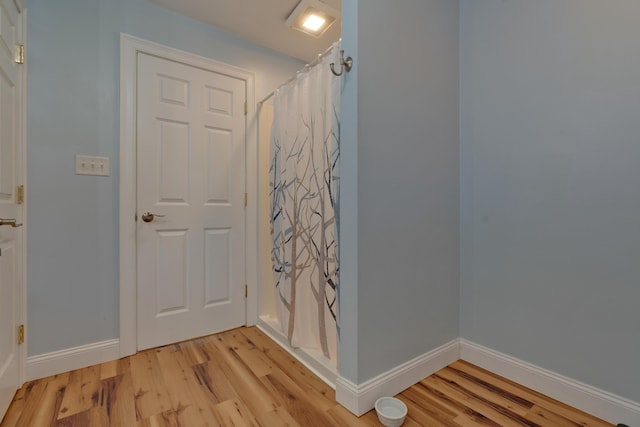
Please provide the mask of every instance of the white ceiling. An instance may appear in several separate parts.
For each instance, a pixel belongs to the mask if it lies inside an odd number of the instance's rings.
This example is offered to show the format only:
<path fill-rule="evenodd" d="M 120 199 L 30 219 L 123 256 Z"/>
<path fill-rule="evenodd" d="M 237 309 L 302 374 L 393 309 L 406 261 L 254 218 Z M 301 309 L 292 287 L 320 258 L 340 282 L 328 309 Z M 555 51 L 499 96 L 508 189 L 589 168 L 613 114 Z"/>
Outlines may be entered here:
<path fill-rule="evenodd" d="M 326 49 L 330 44 L 339 39 L 341 31 L 341 21 L 337 20 L 332 25 L 322 36 L 317 38 L 287 27 L 283 24 L 300 0 L 147 0 L 153 3 L 227 31 L 254 42 L 303 61 L 309 62 Z M 322 0 L 327 4 L 337 10 L 341 10 L 341 0 Z"/>

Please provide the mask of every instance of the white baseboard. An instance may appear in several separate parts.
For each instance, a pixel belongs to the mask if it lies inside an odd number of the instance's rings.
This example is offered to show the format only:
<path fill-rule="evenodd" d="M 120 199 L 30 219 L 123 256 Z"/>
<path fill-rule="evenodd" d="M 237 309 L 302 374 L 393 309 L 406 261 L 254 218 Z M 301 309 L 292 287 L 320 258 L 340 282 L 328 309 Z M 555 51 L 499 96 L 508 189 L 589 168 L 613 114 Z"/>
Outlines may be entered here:
<path fill-rule="evenodd" d="M 461 338 L 460 342 L 461 358 L 466 361 L 569 405 L 614 424 L 621 423 L 631 426 L 640 426 L 640 404 L 561 375 Z"/>
<path fill-rule="evenodd" d="M 459 359 L 460 357 L 459 338 L 394 368 L 372 379 L 357 385 L 342 377 L 338 377 L 336 383 L 336 401 L 359 417 L 374 407 L 375 401 L 381 396 L 393 396 Z"/>
<path fill-rule="evenodd" d="M 27 381 L 38 379 L 57 374 L 117 359 L 120 357 L 119 339 L 113 339 L 80 346 L 28 357 L 26 363 L 26 377 Z"/>
<path fill-rule="evenodd" d="M 270 318 L 265 316 L 260 316 L 258 322 L 257 327 L 279 345 L 317 376 L 330 387 L 336 389 L 337 368 L 328 364 L 331 362 L 320 360 L 324 357 L 320 354 L 314 355 L 307 350 L 294 348 L 289 345 L 287 337 L 274 325 L 274 321 Z"/>

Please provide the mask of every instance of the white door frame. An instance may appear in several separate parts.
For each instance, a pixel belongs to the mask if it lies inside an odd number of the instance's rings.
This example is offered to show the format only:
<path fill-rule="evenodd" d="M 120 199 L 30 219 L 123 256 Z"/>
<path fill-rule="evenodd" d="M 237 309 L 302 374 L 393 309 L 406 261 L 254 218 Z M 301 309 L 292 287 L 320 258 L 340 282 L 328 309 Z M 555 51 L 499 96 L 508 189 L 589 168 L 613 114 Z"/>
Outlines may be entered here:
<path fill-rule="evenodd" d="M 27 239 L 27 198 L 25 194 L 22 208 L 21 217 L 16 220 L 23 225 L 19 245 L 21 262 L 19 275 L 21 282 L 18 290 L 19 294 L 16 303 L 16 307 L 19 313 L 19 323 L 25 326 L 25 342 L 18 347 L 18 377 L 20 385 L 25 384 L 27 377 L 26 373 L 27 347 L 26 333 L 28 333 L 27 322 L 27 249 L 26 245 Z M 28 190 L 27 185 L 27 62 L 25 57 L 25 62 L 18 67 L 19 79 L 18 95 L 20 99 L 20 109 L 17 113 L 18 121 L 16 128 L 18 132 L 17 137 L 19 148 L 17 155 L 17 162 L 19 163 L 20 173 L 15 183 L 17 185 L 24 185 L 26 194 Z M 24 45 L 26 52 L 27 40 L 27 10 L 24 0 L 12 0 L 20 16 L 16 24 L 16 39 L 17 43 Z M 0 421 L 2 416 L 0 412 Z"/>
<path fill-rule="evenodd" d="M 27 347 L 27 269 L 27 210 L 28 206 L 27 199 L 28 190 L 27 183 L 27 75 L 27 63 L 26 58 L 22 66 L 20 94 L 21 100 L 21 110 L 19 113 L 21 122 L 19 127 L 20 131 L 19 139 L 20 147 L 19 161 L 21 164 L 21 172 L 20 181 L 25 186 L 25 190 L 22 213 L 22 220 L 23 226 L 21 247 L 22 245 L 22 282 L 20 300 L 20 315 L 21 321 L 25 328 L 25 340 L 19 349 L 19 380 L 21 385 L 27 381 L 26 364 L 28 354 Z M 20 22 L 22 26 L 18 33 L 26 52 L 27 46 L 27 12 L 25 1 L 21 0 L 13 1 L 21 11 L 22 18 Z"/>
<path fill-rule="evenodd" d="M 246 82 L 247 107 L 248 105 L 246 132 L 246 192 L 248 196 L 248 203 L 246 211 L 245 274 L 249 293 L 246 302 L 246 325 L 255 325 L 257 321 L 257 267 L 257 178 L 257 125 L 254 96 L 254 73 L 207 58 L 121 33 L 120 40 L 120 181 L 119 185 L 120 197 L 119 229 L 120 269 L 120 357 L 133 355 L 137 350 L 136 293 L 137 287 L 136 274 L 137 270 L 136 251 L 136 225 L 135 220 L 137 199 L 136 188 L 137 163 L 136 152 L 136 134 L 137 54 L 143 53 L 160 57 L 240 79 Z"/>

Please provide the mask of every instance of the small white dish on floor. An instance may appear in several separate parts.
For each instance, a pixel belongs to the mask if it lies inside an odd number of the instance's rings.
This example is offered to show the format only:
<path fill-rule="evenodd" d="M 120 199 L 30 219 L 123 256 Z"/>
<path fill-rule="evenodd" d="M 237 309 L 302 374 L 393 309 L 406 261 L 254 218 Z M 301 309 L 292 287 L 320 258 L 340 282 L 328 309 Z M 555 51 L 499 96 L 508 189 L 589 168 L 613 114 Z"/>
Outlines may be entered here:
<path fill-rule="evenodd" d="M 402 425 L 408 412 L 407 406 L 399 399 L 391 397 L 380 397 L 375 403 L 375 408 L 380 422 L 386 427 L 398 427 Z"/>

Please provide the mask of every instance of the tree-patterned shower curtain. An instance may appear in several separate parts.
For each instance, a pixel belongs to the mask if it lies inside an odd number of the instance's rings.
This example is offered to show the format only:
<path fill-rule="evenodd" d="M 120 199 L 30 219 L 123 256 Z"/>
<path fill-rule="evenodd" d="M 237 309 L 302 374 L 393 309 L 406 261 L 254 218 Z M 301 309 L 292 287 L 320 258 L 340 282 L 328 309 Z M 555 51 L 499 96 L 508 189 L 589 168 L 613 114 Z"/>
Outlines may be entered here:
<path fill-rule="evenodd" d="M 336 361 L 338 328 L 337 317 L 337 297 L 339 272 L 338 239 L 340 116 L 340 78 L 333 75 L 328 64 L 332 62 L 339 63 L 336 53 L 341 49 L 337 42 L 330 53 L 312 69 L 301 72 L 293 82 L 280 88 L 274 95 L 274 118 L 271 132 L 270 197 L 272 256 L 278 320 L 293 347 L 316 349 L 329 359 Z"/>

